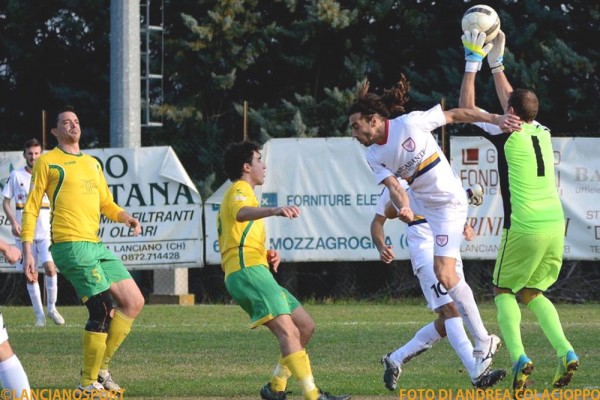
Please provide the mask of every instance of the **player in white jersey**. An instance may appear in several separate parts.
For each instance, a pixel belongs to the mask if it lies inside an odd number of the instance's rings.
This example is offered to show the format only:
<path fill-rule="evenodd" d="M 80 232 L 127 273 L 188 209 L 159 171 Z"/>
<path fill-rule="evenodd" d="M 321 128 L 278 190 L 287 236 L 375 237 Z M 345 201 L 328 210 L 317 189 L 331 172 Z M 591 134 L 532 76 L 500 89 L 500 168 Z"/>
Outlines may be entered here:
<path fill-rule="evenodd" d="M 26 166 L 12 171 L 6 184 L 2 191 L 4 212 L 11 223 L 11 229 L 18 247 L 21 251 L 20 233 L 23 209 L 29 192 L 31 180 L 31 172 L 34 162 L 42 153 L 42 146 L 35 138 L 25 142 L 23 154 L 26 161 Z M 35 239 L 32 245 L 32 251 L 38 265 L 42 265 L 45 272 L 45 286 L 47 294 L 47 315 L 58 325 L 63 325 L 65 321 L 56 308 L 57 294 L 58 290 L 56 268 L 49 249 L 51 244 L 50 237 L 50 202 L 45 194 L 35 230 Z M 36 317 L 35 327 L 41 327 L 45 326 L 46 317 L 43 308 L 41 292 L 36 273 L 32 280 L 28 279 L 27 288 Z M 23 272 L 23 265 L 21 261 L 17 263 L 17 270 Z M 15 210 L 14 214 L 11 205 L 11 199 L 15 199 Z"/>
<path fill-rule="evenodd" d="M 19 359 L 10 346 L 8 334 L 0 311 L 0 388 L 3 388 L 1 398 L 5 399 L 20 398 L 30 398 L 30 386 L 27 376 Z M 0 241 L 0 252 L 10 264 L 16 263 L 21 257 L 21 253 L 19 249 L 1 240 Z"/>
<path fill-rule="evenodd" d="M 499 337 L 489 334 L 484 326 L 471 289 L 464 279 L 456 273 L 456 262 L 459 257 L 463 229 L 467 214 L 467 199 L 460 181 L 455 175 L 443 153 L 432 136 L 431 131 L 449 123 L 463 123 L 486 122 L 496 124 L 502 129 L 518 129 L 519 118 L 508 114 L 502 116 L 469 109 L 454 109 L 443 111 L 439 105 L 425 112 L 414 112 L 404 115 L 410 84 L 403 74 L 401 80 L 392 88 L 379 95 L 368 92 L 369 84 L 366 80 L 359 89 L 357 98 L 347 112 L 353 136 L 367 148 L 367 160 L 375 175 L 377 183 L 384 184 L 390 192 L 390 198 L 399 211 L 397 216 L 406 223 L 413 221 L 413 214 L 407 194 L 396 178 L 402 178 L 410 184 L 416 200 L 420 202 L 434 238 L 433 260 L 436 277 L 449 292 L 475 342 L 473 354 L 480 372 L 484 374 L 490 366 L 492 357 L 500 344 Z"/>
<path fill-rule="evenodd" d="M 429 225 L 423 216 L 418 201 L 414 200 L 413 192 L 410 188 L 407 192 L 414 215 L 413 221 L 409 222 L 406 232 L 409 253 L 414 275 L 418 278 L 424 296 L 430 309 L 438 313 L 438 319 L 422 327 L 409 342 L 383 357 L 381 361 L 384 366 L 384 383 L 389 390 L 395 390 L 403 366 L 413 358 L 430 348 L 441 339 L 446 336 L 470 376 L 472 384 L 478 388 L 487 388 L 494 385 L 505 377 L 506 370 L 488 370 L 481 373 L 473 354 L 473 347 L 467 335 L 457 308 L 444 287 L 436 278 L 433 268 L 433 236 Z M 392 219 L 397 218 L 397 211 L 390 199 L 389 192 L 386 187 L 378 200 L 375 215 L 371 224 L 371 233 L 380 255 L 381 261 L 391 263 L 395 258 L 392 246 L 385 242 L 384 225 L 388 218 Z M 471 205 L 480 206 L 483 201 L 483 190 L 479 187 L 466 190 Z M 471 225 L 464 224 L 464 237 L 470 241 L 474 234 Z M 459 255 L 456 265 L 456 274 L 464 279 L 462 261 Z"/>

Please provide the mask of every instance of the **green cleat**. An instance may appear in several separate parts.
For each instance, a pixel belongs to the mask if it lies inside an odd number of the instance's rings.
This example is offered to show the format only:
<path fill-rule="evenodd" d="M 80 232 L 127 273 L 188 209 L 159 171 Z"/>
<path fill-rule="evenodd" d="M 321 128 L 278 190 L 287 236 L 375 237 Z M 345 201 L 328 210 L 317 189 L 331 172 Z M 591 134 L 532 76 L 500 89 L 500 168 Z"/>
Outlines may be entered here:
<path fill-rule="evenodd" d="M 573 350 L 569 350 L 565 356 L 559 358 L 557 371 L 554 378 L 553 383 L 553 387 L 557 388 L 561 388 L 567 386 L 570 382 L 575 372 L 579 366 L 579 360 L 577 356 Z"/>
<path fill-rule="evenodd" d="M 513 373 L 513 394 L 515 399 L 519 399 L 522 398 L 526 383 L 527 379 L 531 374 L 534 368 L 533 363 L 524 353 L 514 365 L 512 369 Z"/>

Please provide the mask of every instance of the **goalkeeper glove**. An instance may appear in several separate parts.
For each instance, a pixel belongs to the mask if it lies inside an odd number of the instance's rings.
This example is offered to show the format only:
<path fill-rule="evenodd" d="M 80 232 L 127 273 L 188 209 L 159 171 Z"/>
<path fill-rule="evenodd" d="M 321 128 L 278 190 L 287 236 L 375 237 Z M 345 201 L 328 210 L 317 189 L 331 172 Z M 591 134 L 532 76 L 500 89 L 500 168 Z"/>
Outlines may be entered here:
<path fill-rule="evenodd" d="M 505 36 L 504 31 L 500 30 L 497 35 L 492 42 L 491 42 L 493 46 L 489 52 L 488 57 L 488 62 L 491 69 L 492 73 L 496 73 L 500 72 L 504 70 L 503 62 L 503 58 L 505 46 Z"/>
<path fill-rule="evenodd" d="M 477 72 L 481 67 L 481 63 L 493 46 L 491 43 L 485 44 L 486 33 L 480 32 L 474 29 L 470 31 L 465 31 L 461 38 L 465 53 L 465 58 L 466 62 L 465 67 L 465 72 Z"/>
<path fill-rule="evenodd" d="M 466 190 L 468 196 L 469 202 L 469 204 L 474 206 L 477 207 L 483 204 L 483 189 L 481 185 L 480 184 L 476 184 L 471 187 L 467 189 Z"/>

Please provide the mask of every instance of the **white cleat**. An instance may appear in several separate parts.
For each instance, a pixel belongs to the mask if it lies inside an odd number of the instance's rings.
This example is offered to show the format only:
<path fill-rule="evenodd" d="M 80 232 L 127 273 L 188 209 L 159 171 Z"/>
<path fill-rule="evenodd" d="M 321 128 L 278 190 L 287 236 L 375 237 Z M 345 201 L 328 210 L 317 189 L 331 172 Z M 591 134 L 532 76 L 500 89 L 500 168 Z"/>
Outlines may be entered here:
<path fill-rule="evenodd" d="M 485 350 L 480 350 L 478 349 L 473 351 L 474 360 L 473 371 L 471 371 L 471 375 L 472 381 L 475 381 L 488 372 L 492 363 L 494 355 L 501 346 L 501 341 L 499 337 L 490 333 L 490 339 L 489 344 Z"/>
<path fill-rule="evenodd" d="M 40 328 L 45 327 L 46 325 L 46 320 L 44 315 L 43 314 L 36 317 L 35 327 Z"/>
<path fill-rule="evenodd" d="M 47 314 L 50 319 L 57 325 L 63 325 L 65 324 L 65 320 L 64 319 L 59 312 L 55 309 L 56 310 L 49 311 Z"/>
<path fill-rule="evenodd" d="M 121 388 L 117 383 L 112 380 L 112 376 L 109 370 L 100 370 L 98 374 L 98 382 L 102 385 L 104 389 L 111 391 L 117 392 L 121 390 Z"/>

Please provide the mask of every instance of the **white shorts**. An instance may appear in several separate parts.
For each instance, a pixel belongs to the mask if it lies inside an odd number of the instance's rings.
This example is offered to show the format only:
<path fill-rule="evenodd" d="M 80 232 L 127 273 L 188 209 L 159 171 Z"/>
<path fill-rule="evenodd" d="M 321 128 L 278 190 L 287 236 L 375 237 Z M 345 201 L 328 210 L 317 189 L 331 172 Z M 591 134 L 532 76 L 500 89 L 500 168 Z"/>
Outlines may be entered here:
<path fill-rule="evenodd" d="M 433 254 L 436 256 L 443 256 L 450 257 L 460 260 L 460 250 L 463 239 L 463 232 L 467 217 L 468 209 L 468 204 L 450 204 L 440 208 L 435 209 L 423 207 L 423 213 L 429 224 L 433 238 Z"/>
<path fill-rule="evenodd" d="M 49 238 L 47 239 L 37 240 L 33 240 L 31 248 L 32 255 L 36 261 L 37 269 L 43 269 L 43 264 L 47 262 L 54 262 L 51 254 L 50 249 L 51 242 Z M 22 260 L 16 264 L 17 271 L 23 272 L 24 268 L 23 267 Z M 22 252 L 22 244 L 20 240 L 16 239 L 16 245 Z"/>
<path fill-rule="evenodd" d="M 437 312 L 439 308 L 453 301 L 442 284 L 438 280 L 435 274 L 433 266 L 434 243 L 432 233 L 429 224 L 425 222 L 412 225 L 407 228 L 408 247 L 414 274 L 419 280 L 422 291 L 429 308 Z M 459 277 L 464 278 L 462 261 L 459 254 L 456 265 L 456 272 Z"/>
<path fill-rule="evenodd" d="M 2 314 L 0 311 L 0 344 L 1 344 L 8 340 L 8 336 L 3 320 Z"/>

